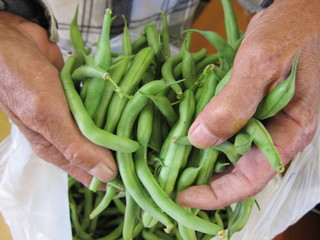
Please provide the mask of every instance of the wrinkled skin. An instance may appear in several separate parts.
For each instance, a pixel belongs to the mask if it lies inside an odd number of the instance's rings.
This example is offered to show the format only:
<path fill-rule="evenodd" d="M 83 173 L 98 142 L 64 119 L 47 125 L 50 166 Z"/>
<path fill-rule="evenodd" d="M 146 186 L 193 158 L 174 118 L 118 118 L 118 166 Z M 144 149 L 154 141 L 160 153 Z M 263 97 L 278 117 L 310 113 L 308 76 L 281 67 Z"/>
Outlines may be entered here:
<path fill-rule="evenodd" d="M 233 72 L 229 83 L 218 95 L 214 97 L 195 121 L 189 131 L 189 139 L 196 147 L 205 148 L 221 143 L 230 137 L 240 129 L 254 113 L 259 102 L 276 84 L 286 78 L 290 71 L 295 54 L 301 48 L 301 54 L 299 59 L 296 82 L 296 92 L 290 103 L 279 113 L 267 121 L 266 125 L 281 156 L 284 164 L 288 164 L 297 153 L 302 150 L 311 142 L 316 129 L 319 106 L 320 88 L 320 16 L 319 12 L 320 6 L 320 1 L 316 0 L 307 1 L 295 0 L 277 0 L 271 6 L 255 15 L 249 24 L 245 38 L 236 55 Z M 242 157 L 233 169 L 223 176 L 214 176 L 210 185 L 194 186 L 187 189 L 178 196 L 178 201 L 183 205 L 191 207 L 206 209 L 217 209 L 254 195 L 261 191 L 276 173 L 272 169 L 267 160 L 257 148 L 253 148 L 252 151 Z"/>
<path fill-rule="evenodd" d="M 31 144 L 35 153 L 45 160 L 58 166 L 82 183 L 88 186 L 93 175 L 104 181 L 109 181 L 117 175 L 117 167 L 111 152 L 88 141 L 79 131 L 70 113 L 59 77 L 59 71 L 63 65 L 63 58 L 57 45 L 48 41 L 47 31 L 38 25 L 10 13 L 0 12 L 0 95 L 0 107 L 18 127 Z"/>

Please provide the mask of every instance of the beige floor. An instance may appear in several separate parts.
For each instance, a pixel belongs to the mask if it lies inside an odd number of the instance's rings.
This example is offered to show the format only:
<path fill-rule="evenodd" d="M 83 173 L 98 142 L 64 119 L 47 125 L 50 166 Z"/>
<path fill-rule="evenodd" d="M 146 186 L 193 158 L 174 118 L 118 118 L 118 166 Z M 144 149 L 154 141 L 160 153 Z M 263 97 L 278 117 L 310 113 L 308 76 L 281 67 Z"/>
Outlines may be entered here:
<path fill-rule="evenodd" d="M 3 111 L 0 110 L 0 142 L 6 137 L 7 137 L 10 132 L 10 124 L 7 117 L 6 116 L 3 112 Z M 11 240 L 10 231 L 5 223 L 5 222 L 0 212 L 0 239 L 3 240 Z"/>

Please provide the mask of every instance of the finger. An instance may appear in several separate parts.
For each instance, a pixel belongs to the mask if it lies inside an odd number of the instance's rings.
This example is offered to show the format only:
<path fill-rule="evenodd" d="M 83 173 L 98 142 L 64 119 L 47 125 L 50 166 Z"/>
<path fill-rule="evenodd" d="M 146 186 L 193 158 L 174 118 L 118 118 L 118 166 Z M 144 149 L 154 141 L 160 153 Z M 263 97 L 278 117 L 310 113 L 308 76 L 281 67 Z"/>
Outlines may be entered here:
<path fill-rule="evenodd" d="M 62 153 L 49 142 L 42 136 L 25 126 L 14 116 L 12 116 L 12 113 L 8 113 L 8 114 L 13 122 L 19 129 L 26 138 L 30 144 L 35 154 L 44 160 L 57 166 L 68 173 L 71 176 L 86 186 L 89 186 L 91 181 L 92 177 L 88 172 L 77 166 L 70 164 L 70 162 L 66 160 Z"/>
<path fill-rule="evenodd" d="M 20 88 L 24 91 L 16 98 L 20 98 L 19 102 L 13 107 L 14 113 L 21 121 L 23 125 L 27 126 L 33 131 L 42 136 L 58 150 L 71 165 L 77 166 L 104 182 L 111 181 L 117 174 L 117 167 L 112 154 L 108 149 L 96 145 L 85 138 L 79 130 L 69 111 L 63 90 L 59 80 L 57 69 L 52 70 L 39 71 L 33 78 L 32 86 L 24 86 Z M 24 84 L 24 80 L 16 82 L 16 88 L 19 83 Z M 46 156 L 41 156 L 45 159 L 50 156 L 47 153 Z M 13 89 L 11 92 L 16 93 Z"/>
<path fill-rule="evenodd" d="M 242 157 L 231 172 L 219 178 L 207 185 L 193 186 L 181 192 L 178 196 L 178 202 L 184 206 L 210 210 L 211 209 L 218 209 L 247 198 L 254 195 L 262 190 L 266 184 L 275 174 L 275 173 L 259 149 L 253 148 L 250 152 Z"/>

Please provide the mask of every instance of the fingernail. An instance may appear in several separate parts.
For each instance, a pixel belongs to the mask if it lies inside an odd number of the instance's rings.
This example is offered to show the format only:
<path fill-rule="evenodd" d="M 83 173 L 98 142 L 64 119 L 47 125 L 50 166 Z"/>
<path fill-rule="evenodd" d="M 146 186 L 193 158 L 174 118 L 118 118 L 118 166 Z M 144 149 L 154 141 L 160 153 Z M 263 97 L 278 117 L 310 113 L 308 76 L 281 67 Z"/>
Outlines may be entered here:
<path fill-rule="evenodd" d="M 189 134 L 189 138 L 192 144 L 197 147 L 202 148 L 207 148 L 212 146 L 216 144 L 219 140 L 219 138 L 218 138 L 211 133 L 203 124 L 197 124 L 197 125 L 191 127 Z"/>
<path fill-rule="evenodd" d="M 104 182 L 107 182 L 113 179 L 114 177 L 114 172 L 106 165 L 102 163 L 99 163 L 90 170 L 90 174 L 91 174 L 96 177 L 100 180 Z"/>

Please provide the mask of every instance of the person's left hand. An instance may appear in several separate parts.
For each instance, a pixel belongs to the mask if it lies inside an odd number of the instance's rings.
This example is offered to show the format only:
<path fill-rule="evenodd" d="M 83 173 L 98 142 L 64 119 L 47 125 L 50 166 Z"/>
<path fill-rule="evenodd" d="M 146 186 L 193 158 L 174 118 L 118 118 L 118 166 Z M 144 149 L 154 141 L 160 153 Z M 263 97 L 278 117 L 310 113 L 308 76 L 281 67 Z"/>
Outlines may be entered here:
<path fill-rule="evenodd" d="M 193 145 L 202 148 L 207 148 L 223 142 L 240 130 L 253 115 L 260 101 L 274 86 L 284 79 L 290 72 L 293 60 L 298 50 L 301 49 L 297 73 L 295 95 L 288 105 L 276 115 L 266 121 L 266 126 L 281 157 L 284 164 L 288 164 L 294 156 L 311 142 L 316 129 L 320 98 L 320 69 L 319 65 L 320 59 L 320 1 L 314 0 L 309 1 L 293 0 L 277 0 L 270 7 L 256 14 L 249 24 L 246 35 L 239 49 L 235 59 L 232 75 L 229 82 L 220 93 L 216 95 L 197 118 L 189 130 L 189 138 Z M 203 209 L 217 209 L 247 198 L 260 192 L 265 186 L 276 174 L 263 154 L 258 148 L 254 147 L 250 152 L 242 156 L 236 165 L 226 174 L 222 176 L 213 176 L 212 182 L 208 185 L 193 186 L 181 192 L 178 196 L 178 202 L 185 206 Z"/>

